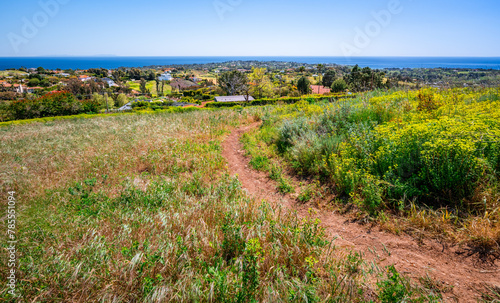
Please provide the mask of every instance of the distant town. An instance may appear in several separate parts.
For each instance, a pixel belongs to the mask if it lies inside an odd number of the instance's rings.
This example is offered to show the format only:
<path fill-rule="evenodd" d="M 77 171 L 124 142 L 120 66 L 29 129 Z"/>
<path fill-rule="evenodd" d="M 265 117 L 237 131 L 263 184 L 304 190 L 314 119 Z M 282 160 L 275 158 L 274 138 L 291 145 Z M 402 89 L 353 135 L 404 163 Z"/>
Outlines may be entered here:
<path fill-rule="evenodd" d="M 457 87 L 483 87 L 496 86 L 500 81 L 500 70 L 464 69 L 440 69 L 416 68 L 375 70 L 367 67 L 347 66 L 332 64 L 305 64 L 294 62 L 229 61 L 222 63 L 194 64 L 111 69 L 93 68 L 85 70 L 61 69 L 50 70 L 43 67 L 11 69 L 0 71 L 0 121 L 16 120 L 25 117 L 34 117 L 57 114 L 55 112 L 25 115 L 20 109 L 16 113 L 11 104 L 16 101 L 32 101 L 51 93 L 64 92 L 76 100 L 93 102 L 92 112 L 127 111 L 146 108 L 155 109 L 176 106 L 188 107 L 190 106 L 203 107 L 212 102 L 245 102 L 263 99 L 293 98 L 308 95 L 327 96 L 333 94 L 348 94 L 377 89 L 417 89 L 423 86 L 442 88 Z M 73 113 L 79 113 L 90 108 L 84 106 Z"/>

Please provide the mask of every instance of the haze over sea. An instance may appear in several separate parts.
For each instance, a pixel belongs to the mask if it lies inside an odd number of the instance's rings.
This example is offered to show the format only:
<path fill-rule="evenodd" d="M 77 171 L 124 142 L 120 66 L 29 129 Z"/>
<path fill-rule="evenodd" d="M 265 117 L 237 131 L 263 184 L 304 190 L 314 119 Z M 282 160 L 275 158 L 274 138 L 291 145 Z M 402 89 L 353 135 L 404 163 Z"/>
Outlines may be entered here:
<path fill-rule="evenodd" d="M 23 67 L 30 68 L 43 67 L 47 69 L 77 69 L 100 68 L 114 69 L 120 67 L 139 67 L 155 65 L 196 64 L 217 63 L 236 60 L 280 61 L 293 62 L 312 64 L 328 64 L 351 65 L 359 64 L 362 68 L 367 66 L 375 69 L 392 68 L 460 68 L 483 69 L 493 69 L 500 70 L 500 57 L 287 57 L 283 56 L 255 57 L 247 56 L 231 57 L 227 56 L 221 57 L 125 57 L 118 56 L 108 57 L 99 57 L 0 57 L 0 70 Z"/>

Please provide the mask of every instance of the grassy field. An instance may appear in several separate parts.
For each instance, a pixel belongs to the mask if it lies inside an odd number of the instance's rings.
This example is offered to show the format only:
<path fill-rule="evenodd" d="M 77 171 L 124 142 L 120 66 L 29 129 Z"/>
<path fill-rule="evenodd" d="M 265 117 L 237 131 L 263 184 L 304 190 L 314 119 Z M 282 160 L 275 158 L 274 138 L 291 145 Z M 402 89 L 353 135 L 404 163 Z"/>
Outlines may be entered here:
<path fill-rule="evenodd" d="M 333 103 L 323 102 L 311 104 L 304 101 L 294 105 L 275 108 L 263 115 L 264 124 L 260 129 L 244 137 L 246 148 L 251 156 L 254 168 L 266 171 L 277 181 L 282 192 L 288 192 L 294 187 L 284 172 L 314 181 L 299 194 L 299 199 L 305 201 L 317 199 L 318 195 L 332 197 L 338 207 L 357 210 L 358 219 L 375 219 L 386 229 L 397 234 L 405 231 L 417 237 L 430 237 L 468 245 L 483 261 L 490 262 L 500 257 L 500 193 L 499 189 L 500 153 L 500 89 L 457 89 L 440 91 L 429 89 L 406 92 L 374 92 L 360 95 L 356 98 Z"/>
<path fill-rule="evenodd" d="M 146 87 L 150 92 L 153 96 L 157 96 L 156 85 L 156 81 L 148 81 L 146 85 Z M 136 82 L 129 81 L 125 84 L 129 85 L 130 88 L 139 92 L 140 92 L 140 84 L 137 80 Z M 164 90 L 164 94 L 169 93 L 172 91 L 172 87 L 169 85 L 165 85 Z"/>
<path fill-rule="evenodd" d="M 28 74 L 24 72 L 16 70 L 4 70 L 0 71 L 0 77 L 15 76 L 27 76 Z"/>
<path fill-rule="evenodd" d="M 53 121 L 0 127 L 0 190 L 2 197 L 7 197 L 7 191 L 15 191 L 20 215 L 17 223 L 19 268 L 17 290 L 21 297 L 13 299 L 3 287 L 0 296 L 4 301 L 17 302 L 173 302 L 363 302 L 367 301 L 396 302 L 410 298 L 419 301 L 437 301 L 441 296 L 421 286 L 411 284 L 391 267 L 385 269 L 364 261 L 361 255 L 338 248 L 326 238 L 313 213 L 309 219 L 299 220 L 294 214 L 262 201 L 251 200 L 242 189 L 237 178 L 228 175 L 225 161 L 221 154 L 221 142 L 231 129 L 264 117 L 273 108 L 248 108 L 244 109 L 113 116 Z M 1 282 L 5 286 L 7 277 L 7 264 L 0 261 Z M 6 199 L 2 198 L 2 210 L 6 205 Z"/>

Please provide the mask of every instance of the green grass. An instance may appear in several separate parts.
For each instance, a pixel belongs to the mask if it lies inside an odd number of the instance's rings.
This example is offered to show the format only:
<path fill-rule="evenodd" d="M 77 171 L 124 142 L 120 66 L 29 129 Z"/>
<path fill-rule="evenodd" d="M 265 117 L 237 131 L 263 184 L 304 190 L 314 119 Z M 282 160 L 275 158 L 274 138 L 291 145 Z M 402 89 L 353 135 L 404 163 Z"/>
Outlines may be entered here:
<path fill-rule="evenodd" d="M 208 110 L 206 109 L 174 107 L 164 109 L 158 109 L 153 111 L 149 110 L 144 110 L 132 112 L 114 112 L 110 113 L 88 114 L 83 114 L 68 116 L 64 116 L 48 117 L 31 119 L 19 120 L 4 122 L 0 122 L 0 127 L 19 125 L 25 124 L 36 123 L 44 123 L 61 120 L 92 119 L 90 118 L 105 117 L 127 115 L 155 114 L 162 113 L 175 113 L 190 112 L 200 110 Z"/>
<path fill-rule="evenodd" d="M 146 87 L 150 92 L 152 96 L 158 96 L 158 94 L 156 90 L 156 81 L 147 81 Z M 140 85 L 139 81 L 134 82 L 130 81 L 129 81 L 125 84 L 129 85 L 130 88 L 139 92 L 141 92 L 140 89 Z M 164 93 L 166 94 L 171 92 L 172 91 L 172 87 L 169 85 L 165 85 L 164 89 Z"/>
<path fill-rule="evenodd" d="M 15 76 L 28 76 L 28 74 L 24 72 L 16 70 L 2 70 L 4 71 L 0 71 L 0 77 Z"/>
<path fill-rule="evenodd" d="M 98 302 L 103 301 L 130 302 L 186 301 L 207 302 L 279 302 L 296 301 L 321 302 L 325 301 L 364 302 L 366 295 L 373 293 L 387 294 L 373 282 L 383 276 L 383 269 L 371 268 L 359 257 L 349 259 L 324 235 L 319 220 L 313 216 L 299 220 L 295 214 L 247 196 L 237 178 L 228 175 L 225 161 L 221 152 L 221 141 L 229 131 L 264 114 L 267 108 L 249 108 L 238 111 L 227 110 L 99 116 L 89 119 L 66 119 L 1 127 L 0 170 L 2 174 L 0 192 L 3 197 L 8 190 L 15 190 L 20 216 L 18 222 L 18 250 L 19 266 L 17 290 L 21 296 L 16 302 L 41 302 L 64 301 Z M 5 262 L 0 262 L 1 282 L 5 285 L 7 269 Z M 408 286 L 405 293 L 415 298 L 423 295 L 414 291 L 415 286 Z M 4 301 L 15 302 L 3 287 L 0 296 Z"/>

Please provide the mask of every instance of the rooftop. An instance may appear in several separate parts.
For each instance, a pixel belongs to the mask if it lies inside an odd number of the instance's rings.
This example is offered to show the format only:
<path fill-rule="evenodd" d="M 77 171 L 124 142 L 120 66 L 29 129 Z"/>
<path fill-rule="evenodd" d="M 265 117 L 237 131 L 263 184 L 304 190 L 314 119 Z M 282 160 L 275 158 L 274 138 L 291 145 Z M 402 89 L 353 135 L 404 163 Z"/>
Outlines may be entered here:
<path fill-rule="evenodd" d="M 248 101 L 246 97 L 247 96 L 241 95 L 237 96 L 221 96 L 215 97 L 215 101 L 218 102 L 239 102 L 252 101 L 255 99 L 251 96 L 248 96 Z"/>

